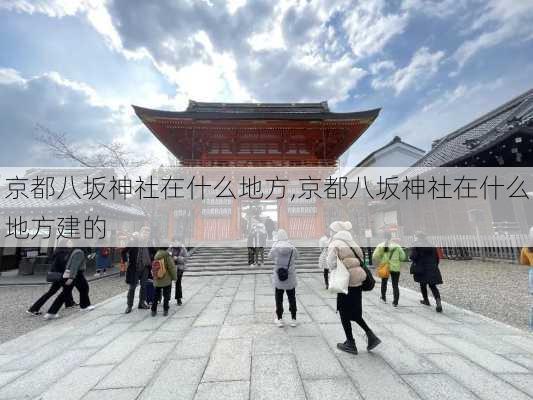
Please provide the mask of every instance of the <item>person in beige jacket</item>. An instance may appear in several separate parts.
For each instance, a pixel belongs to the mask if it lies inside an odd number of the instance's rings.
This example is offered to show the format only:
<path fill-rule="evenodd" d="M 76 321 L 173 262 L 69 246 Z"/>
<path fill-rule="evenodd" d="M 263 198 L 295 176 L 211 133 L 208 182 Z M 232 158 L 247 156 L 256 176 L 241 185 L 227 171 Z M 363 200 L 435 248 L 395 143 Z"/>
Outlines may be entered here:
<path fill-rule="evenodd" d="M 338 343 L 337 348 L 348 353 L 357 354 L 357 349 L 352 331 L 351 321 L 355 321 L 365 332 L 368 340 L 367 349 L 369 352 L 382 342 L 372 331 L 365 322 L 362 316 L 362 291 L 361 286 L 366 277 L 366 273 L 362 266 L 364 255 L 361 249 L 354 240 L 350 232 L 352 226 L 349 221 L 335 221 L 329 226 L 332 233 L 332 238 L 328 247 L 328 255 L 327 260 L 329 268 L 334 271 L 337 267 L 337 258 L 341 261 L 350 273 L 350 277 L 348 290 L 348 294 L 340 293 L 337 296 L 337 308 L 346 337 L 345 343 Z"/>

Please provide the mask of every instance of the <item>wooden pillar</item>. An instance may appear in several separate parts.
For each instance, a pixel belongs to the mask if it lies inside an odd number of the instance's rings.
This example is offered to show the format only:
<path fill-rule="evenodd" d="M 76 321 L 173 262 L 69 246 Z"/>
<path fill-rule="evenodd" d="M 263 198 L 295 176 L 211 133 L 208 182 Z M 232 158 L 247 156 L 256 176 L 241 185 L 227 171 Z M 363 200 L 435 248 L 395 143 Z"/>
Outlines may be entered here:
<path fill-rule="evenodd" d="M 320 238 L 325 232 L 325 217 L 323 200 L 321 199 L 317 199 L 316 202 L 316 211 L 314 227 L 313 238 Z"/>
<path fill-rule="evenodd" d="M 194 222 L 193 225 L 193 235 L 194 240 L 200 241 L 204 240 L 204 224 L 202 212 L 202 207 L 201 203 L 200 205 L 195 204 L 193 207 Z"/>

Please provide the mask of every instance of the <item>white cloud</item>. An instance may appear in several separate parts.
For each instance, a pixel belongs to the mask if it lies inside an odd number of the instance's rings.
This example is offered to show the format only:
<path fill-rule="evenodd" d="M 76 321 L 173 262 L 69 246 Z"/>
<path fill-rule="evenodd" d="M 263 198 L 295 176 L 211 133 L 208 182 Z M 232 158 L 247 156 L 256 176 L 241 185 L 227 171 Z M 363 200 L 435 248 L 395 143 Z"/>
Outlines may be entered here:
<path fill-rule="evenodd" d="M 471 34 L 475 35 L 459 46 L 454 55 L 454 57 L 460 67 L 464 66 L 470 59 L 483 50 L 505 43 L 508 39 L 513 41 L 507 44 L 519 42 L 522 40 L 529 40 L 533 39 L 533 2 L 526 0 L 490 0 L 485 3 L 485 7 L 481 13 L 472 24 Z M 476 31 L 486 29 L 479 33 Z"/>
<path fill-rule="evenodd" d="M 90 152 L 99 142 L 106 143 L 119 142 L 124 144 L 127 151 L 135 157 L 153 156 L 157 159 L 166 159 L 166 152 L 161 144 L 148 133 L 134 114 L 129 105 L 110 102 L 98 96 L 94 89 L 84 83 L 66 79 L 56 72 L 50 72 L 30 77 L 23 77 L 16 69 L 0 69 L 0 106 L 3 111 L 0 129 L 3 145 L 0 149 L 0 158 L 5 165 L 43 166 L 58 162 L 35 141 L 35 128 L 38 124 L 58 133 L 64 133 L 69 137 L 69 141 L 85 148 Z M 20 156 L 23 151 L 24 157 Z"/>
<path fill-rule="evenodd" d="M 416 143 L 417 146 L 428 149 L 434 139 L 440 138 L 483 115 L 525 91 L 528 85 L 523 83 L 531 80 L 530 76 L 533 72 L 531 64 L 510 79 L 500 79 L 493 81 L 469 83 L 460 83 L 454 88 L 445 91 L 435 96 L 418 110 L 414 112 L 392 130 L 391 135 L 398 135 L 408 142 Z"/>
<path fill-rule="evenodd" d="M 470 6 L 474 5 L 474 3 L 479 3 L 484 0 L 404 0 L 401 8 L 410 12 L 421 13 L 434 17 L 442 18 L 446 18 L 465 10 Z"/>
<path fill-rule="evenodd" d="M 161 0 L 156 3 L 130 0 L 81 0 L 77 2 L 66 0 L 16 0 L 10 3 L 0 0 L 2 7 L 29 13 L 43 13 L 51 17 L 59 17 L 77 14 L 87 19 L 97 32 L 103 36 L 109 47 L 129 58 L 149 58 L 161 73 L 175 86 L 178 99 L 184 96 L 224 101 L 238 100 L 279 101 L 322 100 L 326 97 L 335 102 L 347 99 L 366 72 L 359 63 L 361 58 L 378 53 L 407 26 L 408 12 L 390 13 L 385 0 L 360 1 L 350 0 L 328 1 L 272 0 L 190 1 Z"/>
<path fill-rule="evenodd" d="M 444 56 L 444 51 L 431 52 L 427 47 L 422 47 L 416 51 L 408 65 L 403 68 L 397 70 L 389 76 L 382 78 L 377 78 L 372 81 L 372 85 L 375 89 L 388 88 L 393 88 L 397 95 L 409 88 L 419 86 L 424 82 L 435 74 L 438 70 L 440 63 Z"/>
<path fill-rule="evenodd" d="M 409 15 L 405 12 L 395 14 L 391 13 L 385 14 L 386 1 L 382 0 L 372 0 L 351 4 L 345 11 L 345 18 L 343 25 L 348 37 L 348 41 L 352 51 L 356 57 L 362 57 L 374 54 L 380 52 L 390 41 L 394 37 L 402 33 L 407 26 Z"/>
<path fill-rule="evenodd" d="M 396 66 L 393 60 L 385 60 L 377 62 L 371 64 L 369 70 L 370 68 L 371 73 L 375 75 L 382 71 L 391 70 L 395 69 Z"/>
<path fill-rule="evenodd" d="M 60 17 L 71 16 L 85 9 L 89 0 L 79 0 L 75 1 L 67 0 L 0 0 L 0 9 L 6 9 L 12 11 L 17 11 L 31 14 L 36 13 L 44 14 L 53 17 Z"/>

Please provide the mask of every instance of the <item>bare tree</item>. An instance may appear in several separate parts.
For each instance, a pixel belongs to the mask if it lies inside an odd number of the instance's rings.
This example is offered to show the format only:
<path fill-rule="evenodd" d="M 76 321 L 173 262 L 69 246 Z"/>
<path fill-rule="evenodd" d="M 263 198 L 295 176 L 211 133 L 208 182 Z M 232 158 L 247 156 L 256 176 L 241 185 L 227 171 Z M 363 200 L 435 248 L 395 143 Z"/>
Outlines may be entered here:
<path fill-rule="evenodd" d="M 72 142 L 70 142 L 66 134 L 53 131 L 41 124 L 37 124 L 35 137 L 36 141 L 42 144 L 52 151 L 53 155 L 58 158 L 70 160 L 75 162 L 82 166 L 91 168 L 104 167 L 121 168 L 126 173 L 127 168 L 136 168 L 145 166 L 151 163 L 151 158 L 140 159 L 136 159 L 129 155 L 121 143 L 104 143 L 98 142 L 88 148 Z"/>

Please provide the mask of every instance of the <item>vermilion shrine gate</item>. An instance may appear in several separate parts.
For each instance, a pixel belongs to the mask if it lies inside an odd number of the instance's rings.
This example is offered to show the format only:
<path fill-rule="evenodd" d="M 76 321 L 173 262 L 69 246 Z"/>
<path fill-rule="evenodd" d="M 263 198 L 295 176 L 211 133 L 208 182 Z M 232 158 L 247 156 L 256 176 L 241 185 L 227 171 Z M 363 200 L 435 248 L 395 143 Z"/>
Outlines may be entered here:
<path fill-rule="evenodd" d="M 339 157 L 359 138 L 378 116 L 379 109 L 359 112 L 337 113 L 330 111 L 327 102 L 315 103 L 211 103 L 190 101 L 186 111 L 174 112 L 149 109 L 133 106 L 137 115 L 150 130 L 185 167 L 330 167 L 335 168 Z M 277 226 L 286 229 L 291 239 L 319 237 L 325 232 L 324 212 L 318 201 L 310 207 L 302 207 L 279 199 L 276 209 Z M 203 210 L 195 209 L 195 220 L 193 236 L 195 240 L 208 240 L 222 237 L 233 240 L 242 239 L 242 201 L 237 199 L 227 204 L 223 215 L 212 215 L 205 211 L 207 204 Z"/>

